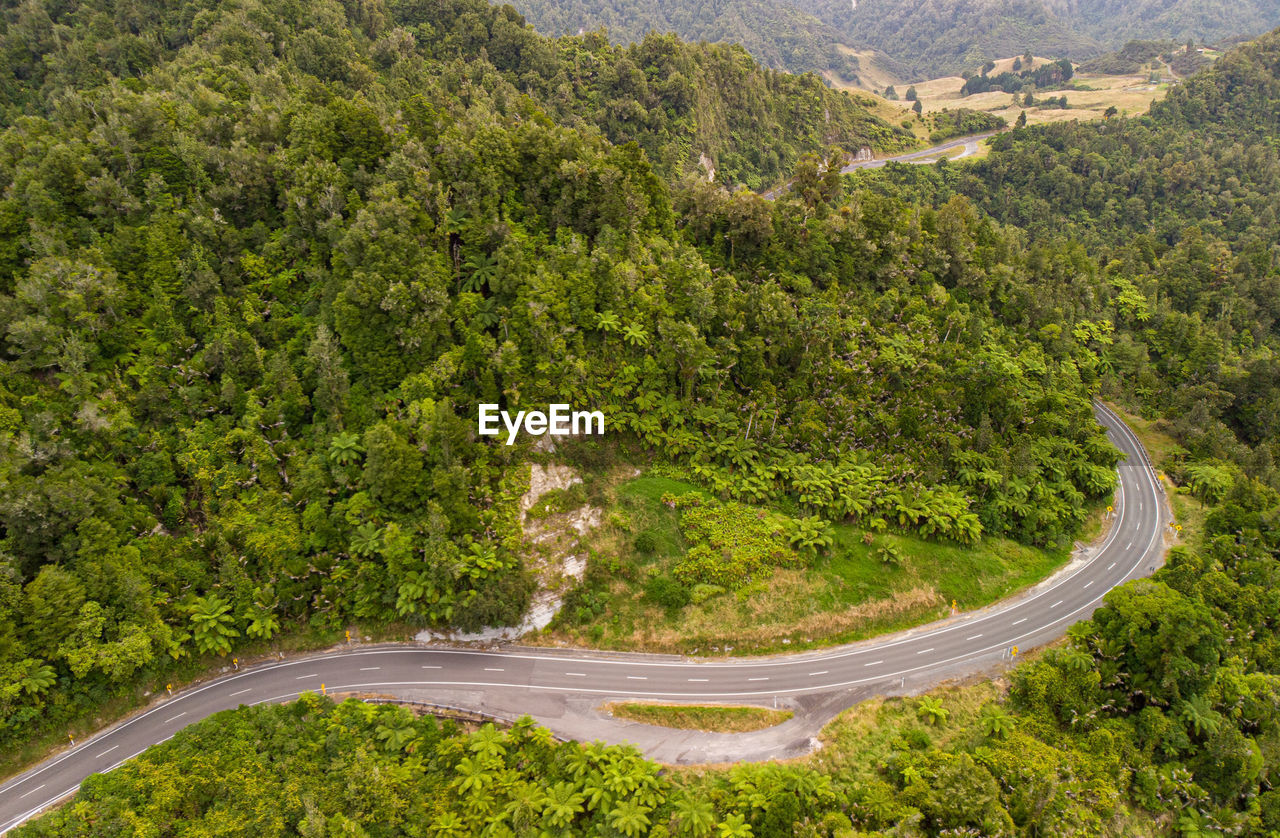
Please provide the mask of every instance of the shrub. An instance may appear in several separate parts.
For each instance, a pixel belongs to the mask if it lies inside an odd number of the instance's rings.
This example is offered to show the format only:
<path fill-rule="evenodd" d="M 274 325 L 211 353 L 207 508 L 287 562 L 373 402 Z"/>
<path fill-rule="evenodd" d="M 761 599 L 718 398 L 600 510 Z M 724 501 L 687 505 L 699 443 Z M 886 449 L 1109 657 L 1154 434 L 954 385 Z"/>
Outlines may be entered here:
<path fill-rule="evenodd" d="M 693 604 L 700 604 L 708 600 L 726 592 L 724 587 L 717 585 L 704 583 L 700 583 L 693 586 L 690 593 L 690 599 Z"/>
<path fill-rule="evenodd" d="M 645 586 L 645 598 L 668 609 L 674 610 L 681 608 L 690 602 L 690 592 L 684 585 L 668 576 L 663 575 L 652 578 Z"/>
<path fill-rule="evenodd" d="M 793 518 L 735 502 L 725 503 L 700 499 L 690 504 L 687 495 L 667 501 L 682 509 L 679 526 L 687 541 L 693 545 L 674 569 L 674 577 L 686 585 L 708 583 L 728 589 L 736 589 L 769 575 L 774 567 L 799 567 L 806 563 L 789 542 L 789 535 L 794 529 Z"/>

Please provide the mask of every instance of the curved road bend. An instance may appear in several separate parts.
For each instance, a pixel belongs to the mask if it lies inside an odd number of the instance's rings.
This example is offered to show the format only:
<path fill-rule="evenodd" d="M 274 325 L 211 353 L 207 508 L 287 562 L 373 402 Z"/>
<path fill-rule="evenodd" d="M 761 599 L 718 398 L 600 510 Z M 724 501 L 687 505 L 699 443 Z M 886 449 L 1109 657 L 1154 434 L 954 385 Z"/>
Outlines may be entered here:
<path fill-rule="evenodd" d="M 946 152 L 961 147 L 965 148 L 961 154 L 951 159 L 956 160 L 968 157 L 977 153 L 980 142 L 995 135 L 997 130 L 955 139 L 922 150 L 877 160 L 857 161 L 843 168 L 840 173 L 847 174 L 857 170 L 880 168 L 891 162 L 924 164 L 936 162 L 939 157 Z"/>
<path fill-rule="evenodd" d="M 1041 587 L 971 615 L 926 626 L 905 634 L 830 650 L 755 660 L 695 660 L 637 656 L 613 659 L 588 652 L 476 651 L 429 648 L 406 644 L 357 649 L 262 665 L 194 687 L 110 728 L 0 785 L 0 834 L 73 792 L 87 775 L 111 769 L 184 727 L 221 710 L 248 704 L 291 700 L 304 690 L 356 691 L 433 690 L 546 691 L 580 697 L 740 700 L 832 694 L 919 675 L 990 663 L 1014 645 L 1027 649 L 1060 637 L 1072 623 L 1088 617 L 1112 587 L 1148 573 L 1161 560 L 1165 504 L 1156 476 L 1136 436 L 1117 416 L 1099 405 L 1096 412 L 1114 444 L 1126 455 L 1119 468 L 1115 523 L 1105 541 L 1086 562 Z"/>
<path fill-rule="evenodd" d="M 880 159 L 858 161 L 850 164 L 841 169 L 841 174 L 848 174 L 858 170 L 883 168 L 887 163 L 894 162 L 922 164 L 933 163 L 946 152 L 963 146 L 963 152 L 951 160 L 957 160 L 972 156 L 978 152 L 980 142 L 1000 132 L 992 131 L 954 139 L 917 151 Z M 767 200 L 773 200 L 790 188 L 790 181 L 759 194 Z"/>

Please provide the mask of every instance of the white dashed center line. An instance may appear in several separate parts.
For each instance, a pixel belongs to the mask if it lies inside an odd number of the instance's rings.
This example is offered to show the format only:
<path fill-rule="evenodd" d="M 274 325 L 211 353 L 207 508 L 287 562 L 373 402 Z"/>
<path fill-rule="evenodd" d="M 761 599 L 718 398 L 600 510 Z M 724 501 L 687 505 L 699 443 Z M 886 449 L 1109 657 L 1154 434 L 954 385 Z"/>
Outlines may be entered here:
<path fill-rule="evenodd" d="M 752 677 L 754 678 L 749 678 L 746 680 L 751 681 L 764 681 L 769 679 L 766 677 Z"/>
<path fill-rule="evenodd" d="M 974 640 L 983 637 L 983 634 L 980 633 L 967 638 L 967 640 Z"/>
<path fill-rule="evenodd" d="M 1112 562 L 1107 568 L 1107 570 L 1110 570 L 1114 568 L 1116 563 Z"/>
<path fill-rule="evenodd" d="M 1026 622 L 1027 618 L 1026 619 L 1025 617 L 1013 622 L 1012 625 L 1018 625 L 1024 622 Z"/>
<path fill-rule="evenodd" d="M 485 671 L 498 672 L 503 672 L 506 670 L 502 668 L 485 668 L 484 672 Z"/>
<path fill-rule="evenodd" d="M 371 671 L 380 670 L 380 667 L 363 667 L 358 671 Z"/>
<path fill-rule="evenodd" d="M 1055 608 L 1059 605 L 1061 605 L 1063 601 L 1059 600 L 1051 605 L 1050 608 Z"/>
<path fill-rule="evenodd" d="M 425 665 L 420 668 L 427 669 L 441 669 L 442 667 L 438 665 Z"/>
<path fill-rule="evenodd" d="M 627 680 L 647 680 L 647 677 L 643 676 L 627 676 Z"/>
<path fill-rule="evenodd" d="M 923 654 L 934 651 L 934 646 L 926 649 L 920 650 L 915 653 L 918 655 Z"/>
<path fill-rule="evenodd" d="M 41 784 L 41 785 L 27 792 L 22 795 L 20 795 L 18 799 L 22 799 L 36 792 L 45 787 L 46 784 Z"/>
<path fill-rule="evenodd" d="M 828 671 L 824 670 L 824 671 L 809 673 L 809 677 L 814 677 L 828 674 Z"/>
<path fill-rule="evenodd" d="M 246 688 L 232 694 L 228 697 L 234 697 L 250 692 L 252 688 Z"/>
<path fill-rule="evenodd" d="M 314 678 L 319 676 L 316 674 L 309 674 L 307 675 L 299 676 L 294 680 L 301 680 L 309 678 Z"/>
<path fill-rule="evenodd" d="M 574 677 L 587 677 L 585 673 L 567 672 L 564 675 Z"/>
<path fill-rule="evenodd" d="M 115 750 L 120 746 L 116 745 L 99 754 L 98 754 L 96 758 L 100 758 L 111 752 Z"/>
<path fill-rule="evenodd" d="M 163 723 L 167 724 L 177 720 L 179 718 L 186 715 L 185 711 L 169 719 Z"/>

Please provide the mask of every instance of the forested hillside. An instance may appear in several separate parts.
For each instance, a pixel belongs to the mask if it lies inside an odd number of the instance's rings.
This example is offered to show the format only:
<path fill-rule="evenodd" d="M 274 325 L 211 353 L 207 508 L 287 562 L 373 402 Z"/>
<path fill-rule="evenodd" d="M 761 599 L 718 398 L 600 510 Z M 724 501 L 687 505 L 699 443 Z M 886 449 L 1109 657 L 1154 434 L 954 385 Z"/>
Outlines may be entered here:
<path fill-rule="evenodd" d="M 1096 390 L 1143 408 L 1175 438 L 1152 437 L 1176 507 L 1187 514 L 1187 536 L 1156 575 L 1113 590 L 1091 620 L 1074 626 L 1066 643 L 1012 670 L 1007 697 L 990 685 L 859 707 L 829 730 L 823 750 L 807 763 L 665 773 L 626 750 L 552 743 L 524 723 L 508 734 L 486 729 L 464 738 L 396 711 L 308 698 L 291 708 L 256 708 L 225 715 L 180 735 L 134 765 L 90 782 L 78 801 L 24 831 L 25 835 L 115 835 L 142 823 L 162 831 L 175 824 L 253 823 L 258 834 L 412 834 L 428 820 L 466 834 L 480 828 L 568 830 L 569 834 L 790 836 L 897 835 L 1271 835 L 1280 829 L 1280 649 L 1275 631 L 1280 624 L 1280 480 L 1273 465 L 1277 442 L 1275 282 L 1280 279 L 1275 92 L 1280 81 L 1280 32 L 1227 56 L 1142 119 L 1015 130 L 976 166 L 898 167 L 857 176 L 861 188 L 830 206 L 820 178 L 802 177 L 796 200 L 773 208 L 774 231 L 751 251 L 723 220 L 737 199 L 703 188 L 677 194 L 676 211 L 714 277 L 739 277 L 745 261 L 788 258 L 788 283 L 815 282 L 773 299 L 862 300 L 868 325 L 891 312 L 879 356 L 904 357 L 891 343 L 956 305 L 993 314 L 959 329 L 968 342 L 978 327 L 1023 337 L 1048 369 L 1076 368 Z M 873 259 L 872 241 L 890 252 L 872 274 L 806 273 L 799 260 L 851 219 L 868 230 L 856 265 Z M 923 272 L 904 273 L 891 243 L 898 237 L 947 249 L 930 263 L 932 303 L 908 320 L 893 322 L 892 313 L 924 281 Z M 983 407 L 995 433 L 983 456 L 1009 455 L 1009 394 Z M 1004 362 L 983 385 L 991 395 L 1014 369 Z M 1030 424 L 1061 423 L 1041 400 Z M 894 371 L 876 363 L 883 393 L 894 391 Z M 966 345 L 968 354 L 992 352 L 990 336 Z"/>
<path fill-rule="evenodd" d="M 34 735 L 194 655 L 215 655 L 303 628 L 338 629 L 354 620 L 472 628 L 517 620 L 531 590 L 517 525 L 528 444 L 507 447 L 475 436 L 477 402 L 532 409 L 559 400 L 606 413 L 611 447 L 591 456 L 666 464 L 724 497 L 789 505 L 818 535 L 831 519 L 967 544 L 989 532 L 1039 544 L 1068 544 L 1091 503 L 1111 492 L 1115 458 L 1088 406 L 1110 324 L 1084 323 L 1052 343 L 990 307 L 1041 304 L 1073 289 L 962 199 L 926 212 L 866 193 L 844 198 L 839 178 L 815 151 L 899 142 L 899 135 L 812 79 L 758 70 L 743 51 L 656 38 L 618 49 L 596 37 L 544 40 L 507 10 L 474 3 L 340 6 L 272 1 L 219 6 L 138 6 L 118 20 L 99 8 L 26 5 L 9 13 L 5 130 L 0 136 L 0 332 L 3 336 L 0 472 L 0 742 Z M 747 182 L 793 171 L 796 186 L 777 204 L 686 176 L 700 153 Z"/>
<path fill-rule="evenodd" d="M 831 70 L 847 81 L 856 81 L 860 63 L 841 46 L 841 37 L 834 29 L 792 5 L 766 0 L 717 0 L 710 2 L 651 0 L 608 2 L 604 0 L 520 0 L 513 4 L 541 32 L 552 35 L 573 34 L 605 29 L 611 40 L 625 43 L 641 41 L 649 33 L 675 33 L 685 40 L 733 43 L 743 45 L 760 64 L 797 73 Z"/>
<path fill-rule="evenodd" d="M 571 3 L 542 0 L 518 0 L 514 4 L 542 32 L 555 35 L 606 29 L 610 38 L 620 42 L 640 41 L 649 32 L 673 32 L 686 39 L 741 44 L 764 64 L 797 72 L 830 71 L 848 82 L 858 82 L 859 64 L 851 49 L 880 51 L 907 81 L 959 74 L 987 61 L 1031 52 L 1037 55 L 1083 61 L 1118 49 L 1131 39 L 1156 39 L 1213 44 L 1226 39 L 1256 36 L 1280 24 L 1280 7 L 1266 0 L 1229 3 L 1222 0 L 1073 0 L 1064 3 L 1047 0 L 845 0 L 728 0 L 714 3 L 703 0 L 649 0 L 633 3 L 610 0 L 575 0 Z"/>
<path fill-rule="evenodd" d="M 1178 87 L 1146 117 L 1090 125 L 1062 124 L 1015 131 L 996 140 L 991 158 L 965 169 L 899 170 L 882 178 L 890 192 L 913 194 L 930 203 L 965 194 L 991 216 L 1029 231 L 1043 257 L 1057 263 L 1077 288 L 1072 305 L 1024 313 L 1037 328 L 1069 329 L 1077 318 L 1094 320 L 1110 307 L 1117 334 L 1104 362 L 1115 374 L 1110 386 L 1174 421 L 1193 467 L 1221 469 L 1228 461 L 1275 486 L 1280 414 L 1276 353 L 1280 346 L 1280 224 L 1280 157 L 1275 140 L 1280 133 L 1280 32 L 1225 55 L 1216 66 Z"/>
<path fill-rule="evenodd" d="M 1279 32 L 1226 56 L 1140 119 L 1013 130 L 976 164 L 886 168 L 843 182 L 828 163 L 862 142 L 889 148 L 903 138 L 815 80 L 760 71 L 740 49 L 689 46 L 662 36 L 622 49 L 597 36 L 544 40 L 510 11 L 473 3 L 245 3 L 115 7 L 29 3 L 6 11 L 4 129 L 0 136 L 0 527 L 0 742 L 6 750 L 130 690 L 185 656 L 226 655 L 248 640 L 360 621 L 472 627 L 515 619 L 529 594 L 515 506 L 531 452 L 474 436 L 477 401 L 527 408 L 563 400 L 606 413 L 611 438 L 583 457 L 664 467 L 729 500 L 788 507 L 808 534 L 836 519 L 961 544 L 995 533 L 1032 543 L 1070 544 L 1091 503 L 1111 494 L 1116 456 L 1091 417 L 1090 396 L 1105 394 L 1160 419 L 1176 441 L 1158 456 L 1199 525 L 1154 579 L 1125 585 L 1062 647 L 1012 672 L 1010 694 L 963 715 L 930 696 L 806 766 L 756 767 L 671 777 L 627 751 L 556 744 L 528 726 L 461 737 L 393 711 L 315 701 L 224 716 L 174 739 L 140 763 L 86 785 L 86 795 L 27 834 L 165 834 L 177 821 L 271 835 L 564 830 L 585 834 L 847 835 L 851 829 L 892 834 L 1268 834 L 1280 829 L 1280 680 L 1276 628 L 1280 623 L 1280 435 Z M 792 175 L 794 187 L 774 204 L 722 183 L 754 185 Z M 696 177 L 709 156 L 719 184 Z"/>
<path fill-rule="evenodd" d="M 958 73 L 987 61 L 1031 51 L 1037 55 L 1084 60 L 1119 48 L 1132 39 L 1169 39 L 1211 44 L 1236 36 L 1256 36 L 1280 24 L 1280 7 L 1266 0 L 1238 2 L 1187 0 L 1079 0 L 1064 3 L 1033 0 L 868 0 L 854 4 L 841 0 L 794 0 L 795 5 L 826 23 L 855 48 L 874 47 L 905 65 L 920 79 Z"/>

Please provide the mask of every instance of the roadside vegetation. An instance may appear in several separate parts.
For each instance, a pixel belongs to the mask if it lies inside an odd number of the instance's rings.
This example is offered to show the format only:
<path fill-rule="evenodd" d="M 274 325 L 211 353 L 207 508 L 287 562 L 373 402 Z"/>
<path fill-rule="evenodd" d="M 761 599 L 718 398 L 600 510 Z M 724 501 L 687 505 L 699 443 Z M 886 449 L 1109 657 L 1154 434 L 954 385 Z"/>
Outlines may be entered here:
<path fill-rule="evenodd" d="M 381 3 L 49 3 L 9 8 L 1 37 L 10 68 L 0 93 L 0 753 L 63 737 L 193 667 L 363 624 L 469 629 L 518 621 L 535 588 L 518 519 L 534 445 L 488 444 L 474 435 L 476 402 L 568 403 L 605 412 L 611 441 L 654 480 L 613 513 L 560 630 L 604 645 L 648 643 L 641 620 L 671 631 L 652 640 L 683 650 L 841 638 L 989 597 L 1048 571 L 1114 489 L 1116 459 L 1089 407 L 1099 394 L 1162 422 L 1175 444 L 1158 463 L 1204 514 L 1200 537 L 1175 548 L 1157 578 L 1121 587 L 1066 646 L 1016 670 L 1005 712 L 1019 717 L 1015 733 L 936 746 L 915 735 L 872 784 L 793 767 L 749 766 L 704 776 L 688 794 L 630 751 L 551 746 L 533 729 L 461 739 L 396 717 L 314 703 L 230 716 L 156 751 L 156 760 L 88 783 L 84 798 L 27 834 L 160 833 L 198 818 L 266 835 L 412 831 L 442 821 L 458 834 L 538 828 L 627 833 L 713 828 L 724 835 L 899 830 L 947 834 L 1122 832 L 1135 811 L 1167 833 L 1280 831 L 1280 600 L 1280 234 L 1280 32 L 1225 54 L 1136 117 L 1015 127 L 973 165 L 897 166 L 842 179 L 830 163 L 862 147 L 901 149 L 915 138 L 815 79 L 762 71 L 742 51 L 657 37 L 619 48 L 598 33 L 552 40 L 535 35 L 511 9 L 472 1 Z M 745 190 L 791 178 L 794 188 L 773 203 Z M 937 697 L 914 710 L 938 727 L 952 711 Z"/>
<path fill-rule="evenodd" d="M 950 614 L 953 601 L 961 611 L 979 608 L 1043 579 L 1069 560 L 1070 548 L 1045 549 L 989 536 L 965 545 L 806 517 L 792 506 L 790 513 L 755 505 L 721 502 L 696 485 L 665 477 L 641 476 L 599 489 L 599 504 L 610 510 L 605 523 L 586 540 L 590 558 L 583 583 L 570 593 L 561 612 L 545 633 L 526 639 L 532 643 L 693 654 L 754 654 L 792 650 L 855 640 L 910 627 Z M 1083 539 L 1098 533 L 1100 505 L 1080 532 Z"/>
<path fill-rule="evenodd" d="M 854 530 L 937 543 L 936 567 L 985 537 L 1062 551 L 1115 482 L 1115 454 L 1093 421 L 1088 398 L 1101 375 L 1108 311 L 1094 313 L 1051 350 L 1021 316 L 971 292 L 994 276 L 1026 295 L 1041 279 L 1022 242 L 959 203 L 923 213 L 905 201 L 849 192 L 828 162 L 864 147 L 898 150 L 914 140 L 816 79 L 763 71 L 740 51 L 655 37 L 621 48 L 596 34 L 552 40 L 537 35 L 510 10 L 475 1 L 394 5 L 369 16 L 343 4 L 255 0 L 252 25 L 233 7 L 148 4 L 137 33 L 89 23 L 111 17 L 105 6 L 49 7 L 2 35 L 16 75 L 0 89 L 0 366 L 0 749 L 65 732 L 185 672 L 186 660 L 228 659 L 281 637 L 385 622 L 459 632 L 519 623 L 537 587 L 518 509 L 536 452 L 531 438 L 511 446 L 476 435 L 476 404 L 506 401 L 528 409 L 559 401 L 605 413 L 609 438 L 637 462 L 699 487 L 728 509 L 776 510 L 833 543 L 788 541 L 772 572 L 829 611 L 917 590 L 898 610 L 919 614 L 1018 582 L 1024 563 L 977 592 L 944 585 L 908 560 L 893 589 L 857 588 L 872 573 Z M 709 543 L 679 584 L 734 587 L 725 604 L 761 583 L 755 571 L 730 586 Z M 841 536 L 834 579 L 852 589 L 829 595 L 807 571 Z M 791 174 L 795 186 L 778 202 L 724 188 L 769 183 Z M 136 59 L 102 66 L 73 56 L 108 53 Z"/>
<path fill-rule="evenodd" d="M 746 706 L 703 705 L 685 704 L 669 705 L 635 702 L 620 702 L 606 705 L 605 710 L 614 717 L 662 727 L 720 733 L 738 733 L 755 731 L 778 725 L 793 717 L 792 711 Z"/>

